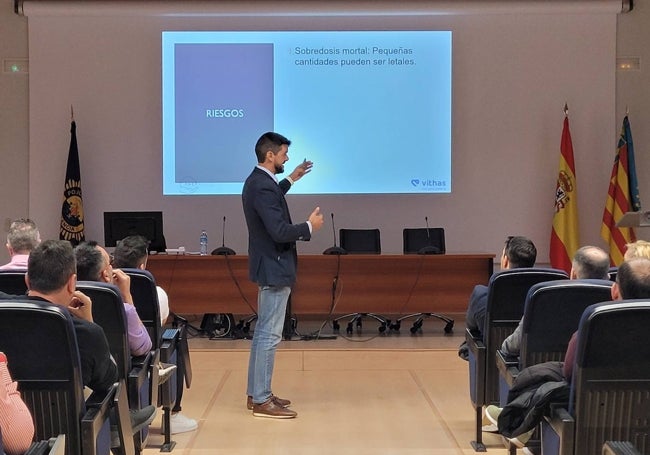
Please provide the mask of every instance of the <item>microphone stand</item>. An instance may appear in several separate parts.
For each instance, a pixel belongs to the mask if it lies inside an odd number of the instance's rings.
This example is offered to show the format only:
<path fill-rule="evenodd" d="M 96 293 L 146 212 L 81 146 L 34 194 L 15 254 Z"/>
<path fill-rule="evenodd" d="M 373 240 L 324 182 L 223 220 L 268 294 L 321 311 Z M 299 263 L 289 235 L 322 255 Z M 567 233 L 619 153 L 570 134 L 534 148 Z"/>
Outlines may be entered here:
<path fill-rule="evenodd" d="M 333 246 L 326 249 L 323 253 L 325 255 L 344 255 L 348 254 L 346 250 L 341 247 L 337 247 L 336 235 L 334 221 L 334 215 L 332 211 L 331 215 L 334 244 Z"/>
<path fill-rule="evenodd" d="M 215 249 L 210 253 L 213 255 L 223 255 L 227 256 L 230 255 L 234 255 L 236 254 L 234 250 L 230 248 L 225 246 L 225 228 L 226 218 L 224 215 L 223 219 L 222 234 L 222 246 Z"/>
<path fill-rule="evenodd" d="M 418 250 L 417 254 L 423 255 L 434 254 L 438 254 L 441 252 L 439 248 L 431 245 L 430 229 L 429 226 L 428 222 L 428 218 L 429 217 L 425 216 L 426 229 L 427 237 L 427 242 L 429 245 L 424 246 Z"/>

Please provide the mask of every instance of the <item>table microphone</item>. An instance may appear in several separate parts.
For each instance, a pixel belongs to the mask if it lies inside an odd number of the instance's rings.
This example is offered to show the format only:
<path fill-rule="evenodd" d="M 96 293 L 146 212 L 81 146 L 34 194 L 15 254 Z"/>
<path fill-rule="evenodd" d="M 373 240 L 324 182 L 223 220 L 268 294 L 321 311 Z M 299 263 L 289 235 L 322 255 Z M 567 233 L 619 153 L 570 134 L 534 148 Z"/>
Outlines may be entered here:
<path fill-rule="evenodd" d="M 222 234 L 222 246 L 217 248 L 210 253 L 213 255 L 223 255 L 227 256 L 230 255 L 234 255 L 236 254 L 234 250 L 228 247 L 225 247 L 225 232 L 226 220 L 226 216 L 223 217 Z"/>
<path fill-rule="evenodd" d="M 347 251 L 341 247 L 337 247 L 336 234 L 334 220 L 334 214 L 332 211 L 331 215 L 333 235 L 334 242 L 334 246 L 328 248 L 322 253 L 325 255 L 343 255 L 347 254 Z"/>
<path fill-rule="evenodd" d="M 429 245 L 424 246 L 418 250 L 418 254 L 423 254 L 421 255 L 430 254 L 437 254 L 441 253 L 439 248 L 432 245 L 431 244 L 430 230 L 427 216 L 425 216 L 426 229 L 427 239 L 427 244 Z"/>

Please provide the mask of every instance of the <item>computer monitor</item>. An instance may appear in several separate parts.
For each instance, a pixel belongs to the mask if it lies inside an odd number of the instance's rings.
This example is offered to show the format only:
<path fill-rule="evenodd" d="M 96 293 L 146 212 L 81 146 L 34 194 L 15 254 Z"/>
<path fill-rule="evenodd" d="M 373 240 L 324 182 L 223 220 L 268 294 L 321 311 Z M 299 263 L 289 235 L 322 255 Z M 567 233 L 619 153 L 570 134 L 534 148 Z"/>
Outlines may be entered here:
<path fill-rule="evenodd" d="M 149 251 L 165 252 L 166 248 L 166 244 L 163 232 L 163 215 L 161 211 L 147 211 L 145 212 L 104 212 L 104 234 L 106 247 L 115 247 L 117 242 L 130 235 L 140 235 L 150 240 Z"/>
<path fill-rule="evenodd" d="M 380 254 L 381 250 L 380 233 L 379 229 L 349 229 L 341 228 L 339 232 L 340 243 L 342 248 L 349 253 L 356 254 Z"/>
<path fill-rule="evenodd" d="M 403 231 L 403 254 L 445 254 L 445 243 L 444 228 L 405 228 Z"/>

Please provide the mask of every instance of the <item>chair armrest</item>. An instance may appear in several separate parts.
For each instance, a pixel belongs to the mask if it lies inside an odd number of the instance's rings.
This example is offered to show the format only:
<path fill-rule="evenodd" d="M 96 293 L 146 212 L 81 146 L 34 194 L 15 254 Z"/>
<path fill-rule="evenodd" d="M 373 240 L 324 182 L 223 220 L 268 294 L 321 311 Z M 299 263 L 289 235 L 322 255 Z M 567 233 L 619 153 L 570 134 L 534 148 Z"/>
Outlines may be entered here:
<path fill-rule="evenodd" d="M 496 350 L 496 364 L 500 375 L 508 385 L 511 389 L 514 382 L 520 371 L 519 366 L 519 361 L 518 357 L 508 355 L 504 353 L 500 350 Z"/>
<path fill-rule="evenodd" d="M 468 329 L 466 329 L 466 342 L 468 347 L 469 357 L 470 394 L 470 398 L 476 409 L 486 404 L 486 393 L 485 386 L 487 370 L 487 349 L 482 339 L 476 336 Z"/>
<path fill-rule="evenodd" d="M 152 353 L 148 352 L 145 356 L 141 356 L 134 359 L 132 357 L 131 365 L 131 369 L 128 373 L 127 384 L 129 403 L 129 408 L 134 409 L 139 409 L 141 405 L 141 391 L 142 387 L 149 378 L 150 367 L 152 360 Z M 150 399 L 148 395 L 146 399 Z"/>
<path fill-rule="evenodd" d="M 148 377 L 149 369 L 152 364 L 153 358 L 153 352 L 148 352 L 145 356 L 141 356 L 132 360 L 131 364 L 132 368 L 128 375 L 130 384 L 133 380 L 136 385 L 137 385 L 138 389 L 144 382 Z"/>
<path fill-rule="evenodd" d="M 637 448 L 629 441 L 606 441 L 603 446 L 602 455 L 641 455 Z"/>
<path fill-rule="evenodd" d="M 149 366 L 150 388 L 150 403 L 157 407 L 158 404 L 159 382 L 159 372 L 158 365 L 160 362 L 160 349 L 156 349 L 152 351 L 152 360 Z"/>
<path fill-rule="evenodd" d="M 116 393 L 113 398 L 112 408 L 114 416 L 112 418 L 117 427 L 121 448 L 122 448 L 121 455 L 135 454 L 135 450 L 133 434 L 133 428 L 131 423 L 130 412 L 126 387 L 123 381 L 120 381 L 117 385 Z"/>
<path fill-rule="evenodd" d="M 50 438 L 50 449 L 47 455 L 66 455 L 66 434 L 60 434 L 55 438 Z"/>
<path fill-rule="evenodd" d="M 557 404 L 551 404 L 548 415 L 544 417 L 545 422 L 549 425 L 552 430 L 558 437 L 560 442 L 559 453 L 558 455 L 567 455 L 573 453 L 575 429 L 575 421 L 564 406 Z"/>
<path fill-rule="evenodd" d="M 94 390 L 85 402 L 87 410 L 81 420 L 81 428 L 82 450 L 84 455 L 97 455 L 97 441 L 98 437 L 110 415 L 110 410 L 116 394 L 119 388 L 116 382 L 109 390 L 100 392 Z"/>
<path fill-rule="evenodd" d="M 480 338 L 474 333 L 468 329 L 466 329 L 466 341 L 468 348 L 468 350 L 472 352 L 476 355 L 479 350 L 485 350 L 486 348 L 484 343 L 482 339 Z"/>
<path fill-rule="evenodd" d="M 180 337 L 180 329 L 175 329 L 165 329 L 163 333 L 161 338 L 160 351 L 160 360 L 164 362 L 168 362 L 174 352 L 177 348 L 178 341 Z"/>

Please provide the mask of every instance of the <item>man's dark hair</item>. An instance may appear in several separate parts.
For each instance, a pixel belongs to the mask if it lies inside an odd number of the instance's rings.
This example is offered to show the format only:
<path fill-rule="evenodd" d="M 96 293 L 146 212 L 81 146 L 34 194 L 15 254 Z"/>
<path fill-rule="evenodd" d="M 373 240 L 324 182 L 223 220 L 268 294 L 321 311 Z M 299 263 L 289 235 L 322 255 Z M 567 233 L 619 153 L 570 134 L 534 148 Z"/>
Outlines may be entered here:
<path fill-rule="evenodd" d="M 600 248 L 593 246 L 583 246 L 576 251 L 572 263 L 573 268 L 577 278 L 584 279 L 608 279 L 610 263 L 608 254 Z"/>
<path fill-rule="evenodd" d="M 76 262 L 74 252 L 72 246 L 69 241 L 61 240 L 46 240 L 38 245 L 31 253 L 28 260 L 28 274 L 30 289 L 45 294 L 49 294 L 63 288 L 66 284 L 72 275 L 76 274 Z"/>
<path fill-rule="evenodd" d="M 650 298 L 650 259 L 642 258 L 635 258 L 623 262 L 618 268 L 616 279 L 618 285 L 622 299 L 645 299 Z"/>
<path fill-rule="evenodd" d="M 149 242 L 144 236 L 136 235 L 125 237 L 125 238 L 118 242 L 113 253 L 113 266 L 119 268 L 136 268 L 145 263 L 148 253 Z"/>
<path fill-rule="evenodd" d="M 77 263 L 77 276 L 78 280 L 91 281 L 101 281 L 101 272 L 103 269 L 103 256 L 100 250 L 97 248 L 98 244 L 96 241 L 85 241 L 76 246 L 74 250 Z"/>
<path fill-rule="evenodd" d="M 510 236 L 506 241 L 504 254 L 509 259 L 510 268 L 529 268 L 535 266 L 537 251 L 535 246 L 531 240 L 522 236 Z"/>
<path fill-rule="evenodd" d="M 285 137 L 275 132 L 265 132 L 258 140 L 255 147 L 255 151 L 258 163 L 264 163 L 267 151 L 271 150 L 275 154 L 280 151 L 282 145 L 290 146 L 291 141 Z"/>

